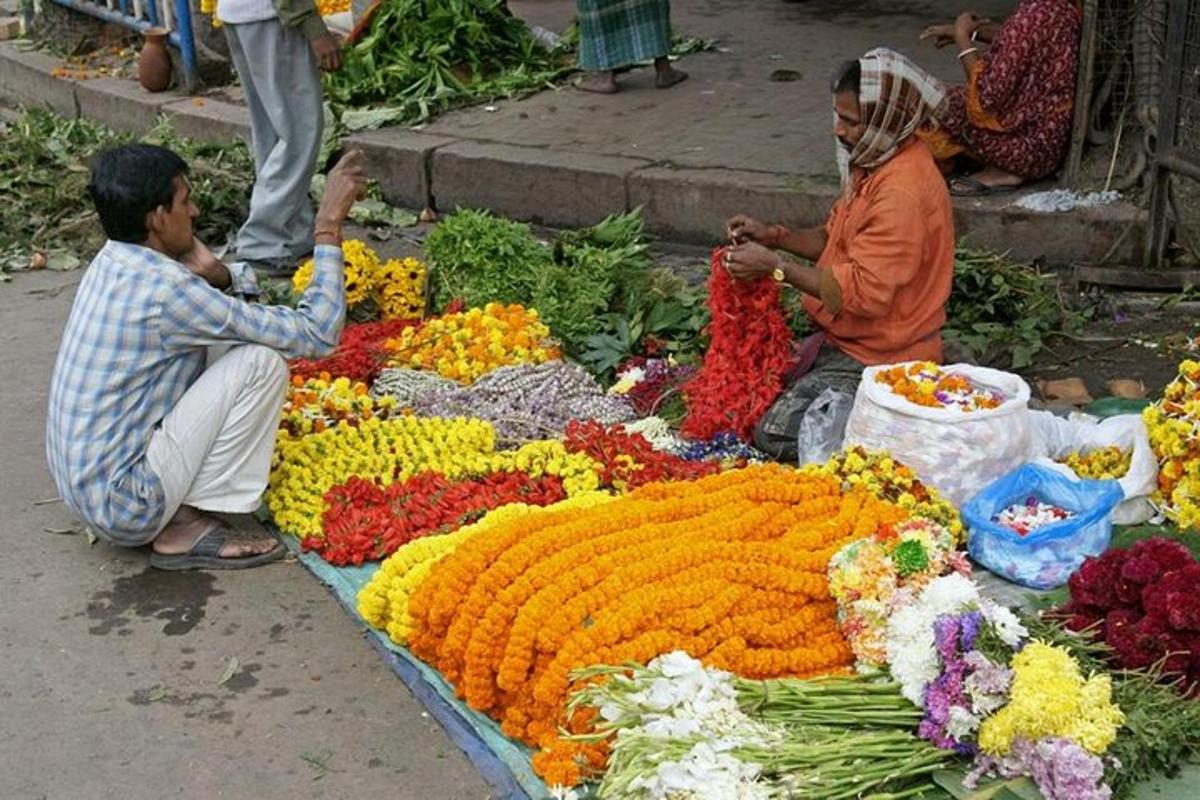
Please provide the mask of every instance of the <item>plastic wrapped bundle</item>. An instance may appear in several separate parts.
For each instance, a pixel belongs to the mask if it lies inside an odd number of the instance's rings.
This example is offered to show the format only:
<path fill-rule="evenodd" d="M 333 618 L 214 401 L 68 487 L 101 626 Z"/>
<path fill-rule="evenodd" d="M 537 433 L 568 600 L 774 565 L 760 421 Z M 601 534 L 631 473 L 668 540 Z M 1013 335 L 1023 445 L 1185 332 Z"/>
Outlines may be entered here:
<path fill-rule="evenodd" d="M 582 366 L 564 361 L 551 361 L 537 365 L 517 365 L 498 368 L 468 386 L 433 387 L 413 398 L 409 405 L 419 415 L 435 417 L 477 417 L 491 422 L 495 428 L 498 444 L 511 447 L 531 440 L 559 437 L 572 420 L 594 420 L 606 425 L 632 420 L 636 416 L 629 404 L 621 398 L 607 396 L 592 376 Z"/>

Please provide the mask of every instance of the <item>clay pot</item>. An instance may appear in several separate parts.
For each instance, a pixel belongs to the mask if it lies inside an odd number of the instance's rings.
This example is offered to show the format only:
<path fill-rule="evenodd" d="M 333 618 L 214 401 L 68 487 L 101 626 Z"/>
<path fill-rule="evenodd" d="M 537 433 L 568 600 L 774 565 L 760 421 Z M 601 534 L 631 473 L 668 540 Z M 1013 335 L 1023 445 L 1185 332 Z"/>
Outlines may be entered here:
<path fill-rule="evenodd" d="M 150 92 L 162 92 L 170 86 L 172 77 L 172 64 L 166 48 L 166 42 L 169 32 L 164 28 L 150 28 L 144 31 L 144 42 L 138 61 L 138 79 L 141 86 Z"/>

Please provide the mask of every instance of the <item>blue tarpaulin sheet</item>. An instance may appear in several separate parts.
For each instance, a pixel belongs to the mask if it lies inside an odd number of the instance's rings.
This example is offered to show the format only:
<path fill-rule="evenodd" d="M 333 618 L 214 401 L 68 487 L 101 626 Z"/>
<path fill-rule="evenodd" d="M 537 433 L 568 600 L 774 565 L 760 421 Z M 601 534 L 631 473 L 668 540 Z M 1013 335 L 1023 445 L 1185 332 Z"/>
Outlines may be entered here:
<path fill-rule="evenodd" d="M 484 779 L 497 793 L 498 800 L 540 800 L 549 796 L 546 786 L 533 772 L 530 762 L 531 750 L 505 736 L 494 721 L 468 707 L 456 697 L 455 691 L 436 670 L 416 658 L 410 651 L 393 643 L 385 633 L 371 628 L 356 612 L 357 593 L 370 579 L 380 565 L 372 564 L 356 567 L 335 567 L 313 553 L 299 553 L 297 541 L 291 536 L 280 536 L 298 556 L 301 563 L 328 587 L 351 616 L 366 629 L 369 640 L 393 671 L 416 698 L 443 727 L 451 739 L 468 757 Z"/>

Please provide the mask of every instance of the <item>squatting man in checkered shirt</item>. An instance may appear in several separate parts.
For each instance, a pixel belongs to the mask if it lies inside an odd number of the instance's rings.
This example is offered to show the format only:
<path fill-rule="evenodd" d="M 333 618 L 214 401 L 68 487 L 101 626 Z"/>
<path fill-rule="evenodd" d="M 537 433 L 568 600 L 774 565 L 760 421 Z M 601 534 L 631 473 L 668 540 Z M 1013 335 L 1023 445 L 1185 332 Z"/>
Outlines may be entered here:
<path fill-rule="evenodd" d="M 127 145 L 98 154 L 93 164 L 89 189 L 108 240 L 84 275 L 61 343 L 48 400 L 47 453 L 50 470 L 66 504 L 103 538 L 122 546 L 152 546 L 151 564 L 162 569 L 243 568 L 278 559 L 285 550 L 276 538 L 265 532 L 236 534 L 212 513 L 246 513 L 257 509 L 267 480 L 288 372 L 284 358 L 325 356 L 337 346 L 345 316 L 341 224 L 366 185 L 358 151 L 346 155 L 330 174 L 315 220 L 314 276 L 296 309 L 252 304 L 235 295 L 257 295 L 253 271 L 239 262 L 226 267 L 194 236 L 193 223 L 199 212 L 192 199 L 185 163 L 171 151 L 147 145 Z"/>

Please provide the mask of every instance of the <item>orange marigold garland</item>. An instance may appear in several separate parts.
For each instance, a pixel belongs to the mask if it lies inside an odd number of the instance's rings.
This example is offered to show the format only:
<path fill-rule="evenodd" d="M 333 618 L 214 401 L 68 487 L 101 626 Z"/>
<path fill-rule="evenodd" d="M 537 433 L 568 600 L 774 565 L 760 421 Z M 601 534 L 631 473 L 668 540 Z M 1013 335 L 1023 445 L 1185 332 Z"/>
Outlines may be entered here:
<path fill-rule="evenodd" d="M 731 277 L 722 260 L 724 249 L 719 247 L 712 255 L 708 285 L 711 315 L 710 344 L 700 371 L 683 389 L 688 405 L 688 414 L 680 430 L 688 437 L 707 440 L 722 432 L 732 431 L 741 439 L 748 440 L 755 425 L 785 387 L 785 377 L 794 365 L 791 334 L 780 305 L 778 284 L 768 277 L 739 282 Z"/>
<path fill-rule="evenodd" d="M 825 573 L 829 559 L 842 545 L 907 516 L 901 508 L 858 491 L 845 494 L 830 477 L 801 474 L 776 465 L 762 465 L 678 483 L 651 483 L 597 509 L 547 509 L 539 514 L 514 519 L 468 541 L 433 566 L 423 584 L 410 596 L 408 609 L 414 624 L 410 645 L 418 656 L 439 668 L 471 706 L 499 720 L 505 733 L 539 749 L 534 766 L 550 783 L 568 785 L 604 767 L 604 746 L 560 741 L 559 730 L 587 731 L 589 719 L 565 717 L 571 670 L 593 664 L 644 661 L 678 648 L 712 665 L 751 677 L 802 676 L 844 670 L 854 659 L 839 631 Z"/>

